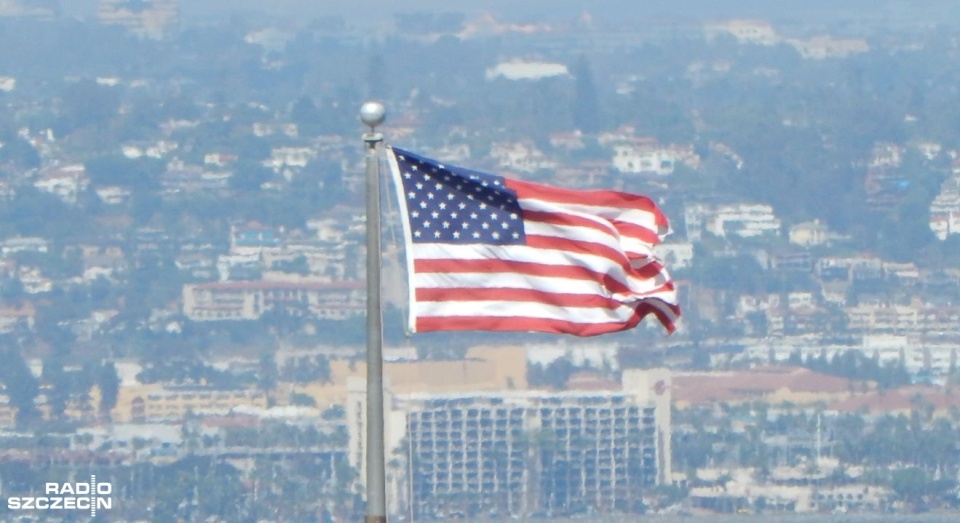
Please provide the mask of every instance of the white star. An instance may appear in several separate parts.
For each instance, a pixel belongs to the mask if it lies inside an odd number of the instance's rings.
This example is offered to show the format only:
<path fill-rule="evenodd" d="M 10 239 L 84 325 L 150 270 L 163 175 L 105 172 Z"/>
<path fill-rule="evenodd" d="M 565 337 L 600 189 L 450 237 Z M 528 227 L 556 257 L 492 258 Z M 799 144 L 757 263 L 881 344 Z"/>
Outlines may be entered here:
<path fill-rule="evenodd" d="M 440 169 L 445 169 L 445 166 L 443 164 L 439 164 L 436 166 Z"/>
<path fill-rule="evenodd" d="M 443 178 L 444 181 L 449 181 L 451 179 L 449 175 L 444 175 Z"/>
<path fill-rule="evenodd" d="M 498 232 L 494 232 L 493 231 L 492 236 L 494 239 L 499 239 L 500 235 Z"/>
<path fill-rule="evenodd" d="M 469 223 L 467 222 L 463 222 L 462 224 L 462 228 L 464 229 L 468 229 L 469 227 Z"/>
<path fill-rule="evenodd" d="M 481 183 L 482 187 L 488 187 L 488 182 L 484 181 Z"/>
<path fill-rule="evenodd" d="M 450 200 L 454 199 L 455 197 L 456 196 L 452 193 L 448 193 L 447 195 L 447 199 Z"/>
<path fill-rule="evenodd" d="M 485 222 L 483 224 L 482 222 L 482 227 L 484 230 L 489 229 L 489 224 Z"/>
<path fill-rule="evenodd" d="M 412 191 L 408 193 L 408 199 L 415 199 L 416 195 L 416 193 Z"/>
<path fill-rule="evenodd" d="M 509 227 L 509 223 L 505 221 L 501 223 L 501 225 L 503 229 L 508 229 Z"/>
<path fill-rule="evenodd" d="M 416 171 L 418 170 L 418 167 L 416 165 L 412 165 L 411 168 L 411 170 Z"/>
<path fill-rule="evenodd" d="M 448 221 L 444 221 L 443 223 L 442 221 L 442 226 L 444 229 L 448 229 L 450 227 L 450 223 Z"/>
<path fill-rule="evenodd" d="M 419 190 L 423 188 L 423 184 L 419 182 L 418 181 L 415 185 L 418 191 Z"/>
<path fill-rule="evenodd" d="M 428 220 L 427 220 L 423 222 L 423 228 L 426 229 L 430 228 L 431 224 L 432 223 Z"/>
<path fill-rule="evenodd" d="M 411 212 L 411 216 L 414 218 L 420 217 L 419 216 L 420 212 L 415 210 Z"/>
<path fill-rule="evenodd" d="M 460 238 L 460 234 L 458 231 L 454 231 L 452 234 L 452 235 L 454 239 L 458 239 Z"/>
<path fill-rule="evenodd" d="M 442 210 L 445 210 L 446 206 L 446 203 L 442 202 L 437 206 Z"/>
<path fill-rule="evenodd" d="M 428 199 L 433 200 L 435 196 L 434 193 L 431 192 L 427 194 Z"/>
<path fill-rule="evenodd" d="M 462 190 L 462 184 L 458 184 L 454 187 L 458 190 Z"/>
<path fill-rule="evenodd" d="M 497 214 L 494 212 L 490 214 L 491 221 L 492 220 L 496 220 L 497 218 Z"/>
<path fill-rule="evenodd" d="M 434 237 L 436 238 L 440 238 L 441 234 L 440 231 L 435 231 L 434 233 Z"/>
<path fill-rule="evenodd" d="M 480 238 L 480 234 L 479 232 L 475 232 L 472 234 L 473 238 L 477 239 Z"/>
<path fill-rule="evenodd" d="M 421 237 L 421 232 L 419 231 L 415 231 L 414 234 L 415 237 Z"/>
<path fill-rule="evenodd" d="M 466 205 L 465 203 L 461 202 L 458 206 L 461 210 L 465 209 Z"/>
<path fill-rule="evenodd" d="M 470 217 L 472 220 L 476 220 L 478 217 L 477 213 L 472 213 L 471 212 Z"/>
<path fill-rule="evenodd" d="M 519 239 L 519 234 L 518 232 L 514 232 L 513 234 L 512 232 L 512 237 L 515 239 Z"/>
<path fill-rule="evenodd" d="M 424 209 L 427 208 L 427 203 L 425 201 L 421 201 L 420 203 L 420 207 Z"/>
<path fill-rule="evenodd" d="M 431 178 L 432 177 L 428 174 L 424 174 L 424 179 L 426 180 L 430 180 Z"/>
<path fill-rule="evenodd" d="M 487 198 L 488 201 L 493 201 L 494 197 L 493 195 L 488 195 Z"/>
<path fill-rule="evenodd" d="M 412 175 L 408 172 L 405 172 L 404 174 L 404 178 L 407 179 L 411 179 Z"/>
<path fill-rule="evenodd" d="M 444 184 L 438 183 L 435 184 L 435 189 L 438 190 L 442 188 Z"/>
<path fill-rule="evenodd" d="M 516 220 L 518 216 L 517 215 L 516 213 L 512 213 L 511 212 L 510 217 L 512 220 Z"/>
<path fill-rule="evenodd" d="M 439 217 L 439 213 L 435 211 L 431 213 L 431 216 L 435 219 Z"/>
<path fill-rule="evenodd" d="M 473 199 L 474 201 L 474 196 L 469 194 L 466 197 L 467 199 L 472 201 Z"/>
<path fill-rule="evenodd" d="M 481 192 L 482 190 L 482 188 L 478 186 L 479 187 L 475 187 L 475 192 Z"/>
<path fill-rule="evenodd" d="M 451 218 L 452 218 L 456 219 L 458 217 L 458 213 L 455 211 L 450 214 Z"/>
<path fill-rule="evenodd" d="M 486 209 L 487 205 L 486 203 L 482 202 L 479 207 L 482 210 Z"/>

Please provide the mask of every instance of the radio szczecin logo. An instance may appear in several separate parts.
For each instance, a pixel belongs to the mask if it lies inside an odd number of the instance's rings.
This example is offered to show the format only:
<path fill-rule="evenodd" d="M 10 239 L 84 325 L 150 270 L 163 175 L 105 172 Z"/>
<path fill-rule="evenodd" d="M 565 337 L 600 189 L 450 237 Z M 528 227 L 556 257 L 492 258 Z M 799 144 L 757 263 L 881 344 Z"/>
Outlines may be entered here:
<path fill-rule="evenodd" d="M 97 510 L 104 509 L 112 509 L 112 484 L 106 482 L 98 483 L 95 475 L 91 475 L 89 483 L 44 483 L 44 496 L 27 496 L 11 497 L 7 499 L 7 507 L 11 510 L 89 510 L 91 516 L 96 516 Z"/>

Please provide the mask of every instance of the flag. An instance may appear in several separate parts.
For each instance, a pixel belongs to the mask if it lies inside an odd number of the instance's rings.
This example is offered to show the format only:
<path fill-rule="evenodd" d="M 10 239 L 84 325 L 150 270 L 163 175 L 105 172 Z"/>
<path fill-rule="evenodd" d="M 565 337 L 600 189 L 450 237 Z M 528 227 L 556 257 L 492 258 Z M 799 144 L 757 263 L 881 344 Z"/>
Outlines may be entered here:
<path fill-rule="evenodd" d="M 410 328 L 412 332 L 455 330 L 505 331 L 535 331 L 590 336 L 625 330 L 637 326 L 646 315 L 653 314 L 670 333 L 680 314 L 673 282 L 652 249 L 669 231 L 669 222 L 652 200 L 643 196 L 611 191 L 576 191 L 517 180 L 448 165 L 396 148 L 388 148 L 388 159 L 402 218 L 409 280 Z"/>

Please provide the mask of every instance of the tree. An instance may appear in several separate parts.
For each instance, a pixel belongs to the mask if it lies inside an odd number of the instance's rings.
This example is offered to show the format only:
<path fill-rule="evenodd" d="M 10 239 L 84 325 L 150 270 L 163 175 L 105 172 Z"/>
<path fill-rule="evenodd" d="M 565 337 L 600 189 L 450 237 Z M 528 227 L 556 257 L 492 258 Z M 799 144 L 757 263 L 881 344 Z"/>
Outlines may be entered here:
<path fill-rule="evenodd" d="M 96 370 L 95 382 L 101 393 L 101 398 L 99 407 L 100 413 L 108 417 L 110 416 L 110 412 L 116 405 L 119 391 L 120 379 L 115 366 L 113 362 L 105 362 Z"/>
<path fill-rule="evenodd" d="M 70 394 L 68 378 L 64 370 L 62 359 L 58 357 L 51 357 L 44 361 L 41 378 L 46 384 L 51 386 L 50 390 L 47 394 L 48 403 L 51 410 L 51 416 L 55 419 L 62 419 Z"/>
<path fill-rule="evenodd" d="M 0 351 L 0 358 L 4 363 L 0 368 L 0 380 L 4 385 L 11 405 L 17 408 L 16 420 L 19 427 L 28 426 L 39 418 L 39 412 L 36 407 L 35 400 L 39 393 L 39 382 L 33 375 L 29 367 L 12 340 L 4 339 L 2 344 L 7 346 Z"/>
<path fill-rule="evenodd" d="M 891 475 L 891 487 L 898 496 L 905 501 L 911 504 L 918 504 L 922 499 L 927 490 L 928 484 L 928 480 L 925 473 L 919 468 L 915 467 L 911 467 L 893 471 Z"/>

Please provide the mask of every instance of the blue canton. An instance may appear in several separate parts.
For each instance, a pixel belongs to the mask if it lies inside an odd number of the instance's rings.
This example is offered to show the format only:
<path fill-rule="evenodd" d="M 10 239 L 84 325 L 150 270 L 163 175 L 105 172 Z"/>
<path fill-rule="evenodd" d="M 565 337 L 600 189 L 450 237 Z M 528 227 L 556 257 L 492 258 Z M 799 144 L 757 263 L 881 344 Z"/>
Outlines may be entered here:
<path fill-rule="evenodd" d="M 447 166 L 402 150 L 393 148 L 399 169 L 412 239 L 416 243 L 488 244 L 495 245 L 523 244 L 525 240 L 522 213 L 515 191 L 506 187 L 504 178 L 497 176 L 452 166 Z"/>

